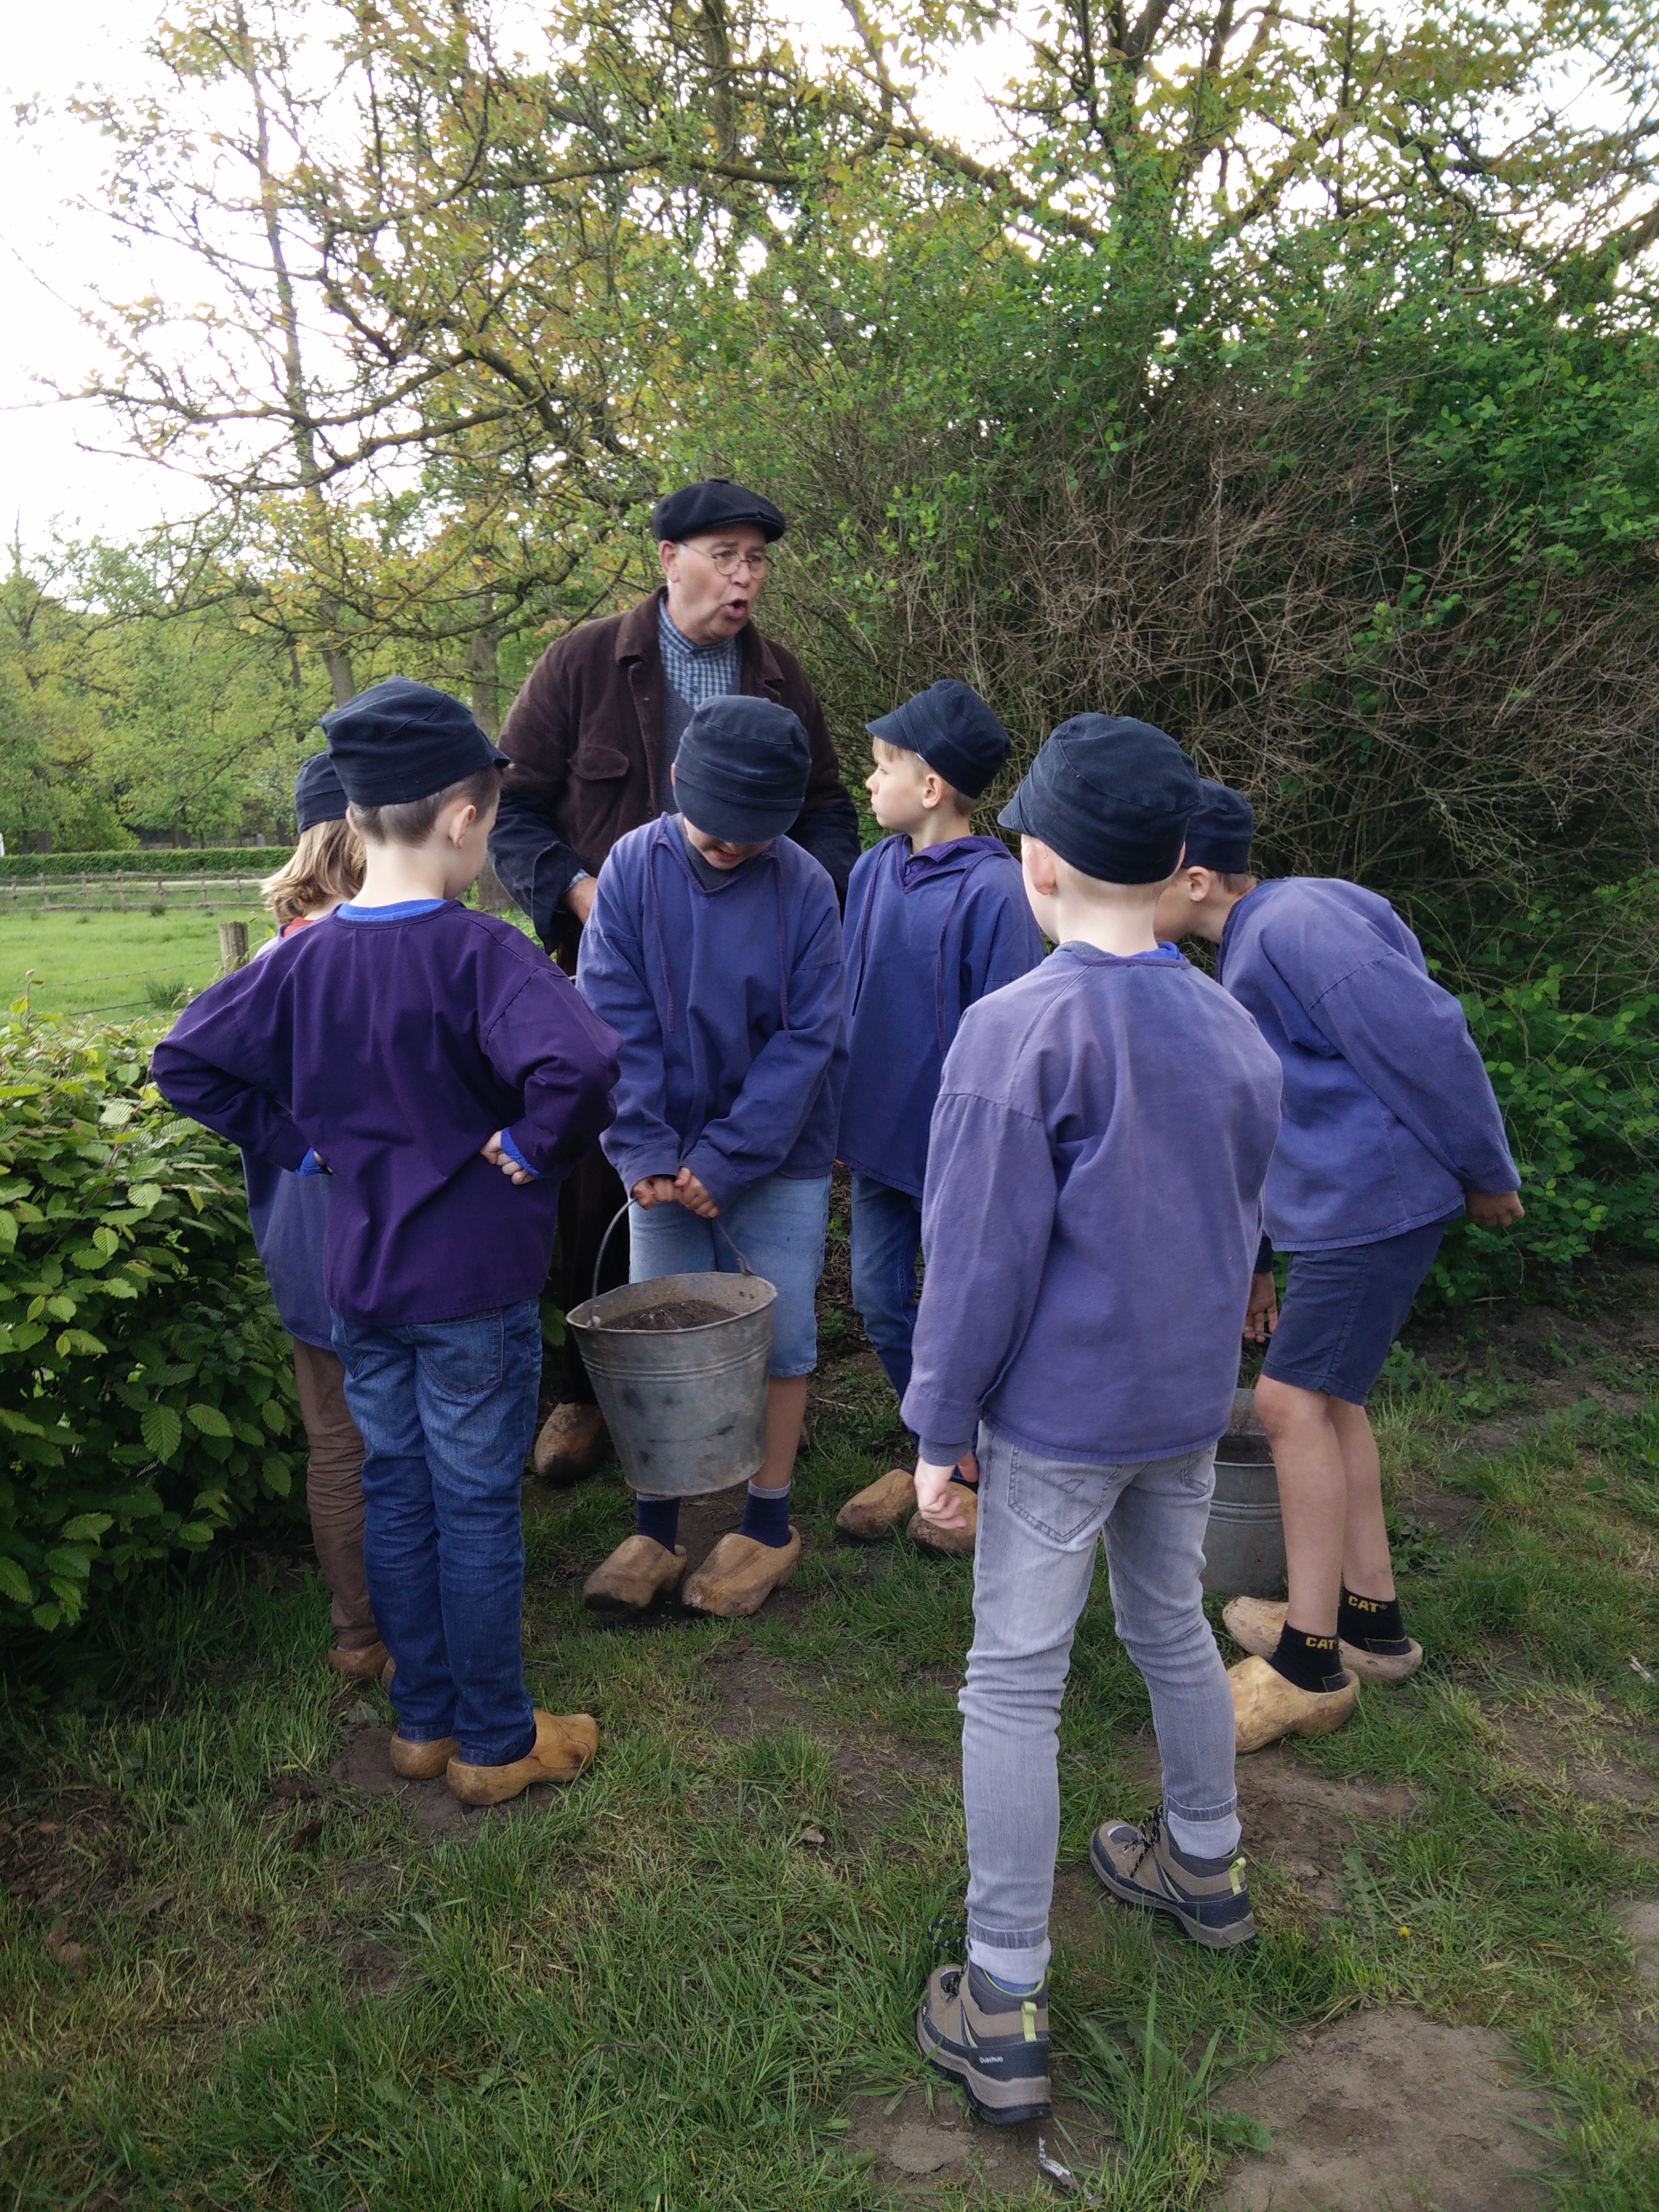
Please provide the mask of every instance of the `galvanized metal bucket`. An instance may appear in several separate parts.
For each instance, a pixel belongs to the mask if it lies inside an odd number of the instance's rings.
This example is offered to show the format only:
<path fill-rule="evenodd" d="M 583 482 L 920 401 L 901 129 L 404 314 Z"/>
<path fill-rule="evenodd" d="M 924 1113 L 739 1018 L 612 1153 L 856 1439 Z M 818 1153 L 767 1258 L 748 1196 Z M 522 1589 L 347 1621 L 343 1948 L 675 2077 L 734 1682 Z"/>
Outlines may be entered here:
<path fill-rule="evenodd" d="M 1283 1522 L 1271 1446 L 1255 1415 L 1252 1390 L 1237 1391 L 1231 1428 L 1216 1447 L 1215 1486 L 1205 1540 L 1204 1589 L 1213 1594 L 1272 1598 L 1284 1595 L 1286 1569 Z"/>
<path fill-rule="evenodd" d="M 628 1285 L 585 1301 L 567 1313 L 629 1485 L 638 1491 L 683 1498 L 724 1490 L 751 1479 L 763 1463 L 765 1419 L 775 1287 L 755 1274 L 740 1252 L 741 1273 L 677 1273 Z M 628 1316 L 683 1298 L 696 1298 L 729 1309 L 726 1318 L 688 1328 L 656 1332 L 618 1326 Z M 625 1206 L 609 1226 L 605 1244 L 627 1212 Z"/>

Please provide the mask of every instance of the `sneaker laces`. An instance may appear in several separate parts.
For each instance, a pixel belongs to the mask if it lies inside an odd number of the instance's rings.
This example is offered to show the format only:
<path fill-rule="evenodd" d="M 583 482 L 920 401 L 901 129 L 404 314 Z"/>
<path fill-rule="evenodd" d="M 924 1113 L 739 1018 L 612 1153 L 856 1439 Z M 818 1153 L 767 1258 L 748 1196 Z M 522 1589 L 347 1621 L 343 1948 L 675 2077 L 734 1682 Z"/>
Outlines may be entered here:
<path fill-rule="evenodd" d="M 1163 1831 L 1163 1808 L 1161 1800 L 1146 1822 L 1137 1826 L 1136 1832 L 1141 1845 L 1127 1870 L 1131 1875 L 1136 1874 L 1147 1855 L 1154 1850 Z"/>

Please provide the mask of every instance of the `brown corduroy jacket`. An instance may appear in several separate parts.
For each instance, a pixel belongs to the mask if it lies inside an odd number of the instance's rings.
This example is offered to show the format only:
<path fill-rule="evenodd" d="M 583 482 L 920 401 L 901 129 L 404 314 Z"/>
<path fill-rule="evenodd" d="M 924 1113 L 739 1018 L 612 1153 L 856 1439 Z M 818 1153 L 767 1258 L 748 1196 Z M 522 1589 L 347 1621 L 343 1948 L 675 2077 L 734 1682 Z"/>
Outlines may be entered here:
<path fill-rule="evenodd" d="M 665 684 L 658 635 L 660 591 L 624 614 L 584 623 L 549 647 L 538 660 L 506 717 L 499 744 L 511 759 L 489 853 L 499 878 L 550 949 L 574 945 L 575 921 L 561 902 L 571 881 L 580 872 L 597 873 L 617 838 L 664 811 L 661 781 Z M 821 704 L 795 658 L 750 624 L 740 634 L 742 693 L 775 699 L 798 714 L 809 736 L 811 758 L 805 801 L 790 835 L 824 866 L 842 897 L 860 846 L 856 812 L 843 784 Z"/>

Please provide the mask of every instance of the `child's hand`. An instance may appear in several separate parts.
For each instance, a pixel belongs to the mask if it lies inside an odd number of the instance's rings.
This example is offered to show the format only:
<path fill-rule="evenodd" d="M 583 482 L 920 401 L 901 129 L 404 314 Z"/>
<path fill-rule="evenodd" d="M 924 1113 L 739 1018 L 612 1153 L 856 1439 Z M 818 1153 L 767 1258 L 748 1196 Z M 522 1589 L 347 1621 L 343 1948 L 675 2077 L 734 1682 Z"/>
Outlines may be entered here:
<path fill-rule="evenodd" d="M 967 1522 L 966 1498 L 963 1484 L 952 1482 L 957 1470 L 954 1466 L 938 1467 L 919 1460 L 915 1474 L 915 1494 L 920 1515 L 932 1524 L 946 1528 L 965 1528 Z"/>
<path fill-rule="evenodd" d="M 1270 1272 L 1253 1273 L 1243 1333 L 1246 1338 L 1258 1343 L 1266 1343 L 1275 1329 L 1278 1315 L 1275 1278 Z"/>
<path fill-rule="evenodd" d="M 683 1165 L 674 1180 L 673 1194 L 678 1201 L 701 1218 L 713 1219 L 717 1218 L 720 1209 L 699 1179 Z"/>
<path fill-rule="evenodd" d="M 516 1186 L 526 1185 L 537 1179 L 506 1152 L 502 1145 L 502 1131 L 497 1130 L 481 1148 L 481 1154 L 490 1164 L 498 1168 Z"/>
<path fill-rule="evenodd" d="M 1506 1228 L 1524 1217 L 1524 1208 L 1516 1192 L 1482 1193 L 1471 1190 L 1466 1192 L 1466 1208 L 1468 1218 L 1477 1225 L 1486 1228 Z"/>
<path fill-rule="evenodd" d="M 633 1202 L 643 1210 L 649 1210 L 653 1205 L 678 1202 L 678 1194 L 673 1176 L 659 1175 L 641 1178 L 633 1187 L 630 1194 Z"/>

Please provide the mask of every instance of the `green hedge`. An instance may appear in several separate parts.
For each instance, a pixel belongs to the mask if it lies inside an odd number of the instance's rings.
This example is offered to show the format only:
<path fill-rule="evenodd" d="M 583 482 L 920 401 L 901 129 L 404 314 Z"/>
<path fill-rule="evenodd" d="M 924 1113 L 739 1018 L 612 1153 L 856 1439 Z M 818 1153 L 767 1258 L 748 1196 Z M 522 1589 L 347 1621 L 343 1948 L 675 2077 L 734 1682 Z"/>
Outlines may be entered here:
<path fill-rule="evenodd" d="M 244 874 L 266 875 L 282 866 L 291 848 L 278 846 L 138 850 L 94 853 L 26 854 L 0 857 L 0 884 L 58 878 L 101 877 L 128 873 L 137 877 Z"/>
<path fill-rule="evenodd" d="M 149 1038 L 133 1027 L 0 1024 L 0 1629 L 53 1631 L 77 1620 L 91 1596 L 172 1553 L 201 1552 L 223 1528 L 252 1517 L 293 1518 L 301 1509 L 303 1440 L 294 1391 L 290 1352 L 253 1249 L 234 1152 L 194 1124 L 177 1120 L 146 1081 Z"/>

